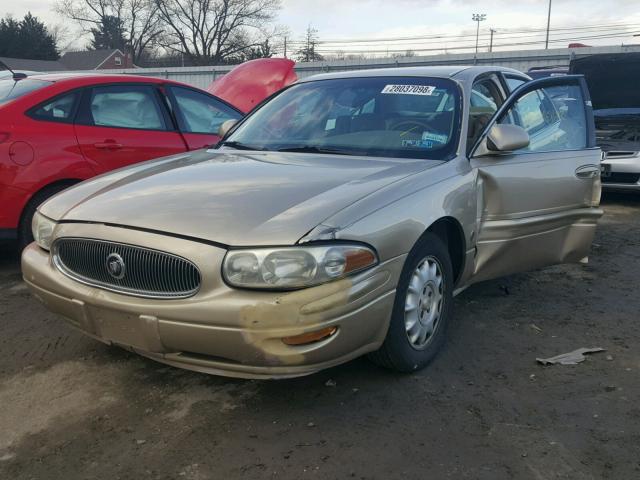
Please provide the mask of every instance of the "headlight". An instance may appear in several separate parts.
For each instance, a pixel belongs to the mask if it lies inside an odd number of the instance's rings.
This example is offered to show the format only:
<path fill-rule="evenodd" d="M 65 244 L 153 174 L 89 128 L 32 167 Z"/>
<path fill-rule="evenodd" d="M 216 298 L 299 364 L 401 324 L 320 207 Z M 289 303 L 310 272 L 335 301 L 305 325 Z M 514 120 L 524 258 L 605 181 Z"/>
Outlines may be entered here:
<path fill-rule="evenodd" d="M 51 245 L 53 230 L 56 225 L 56 223 L 38 212 L 36 212 L 33 217 L 32 224 L 32 233 L 35 241 L 42 249 L 49 250 Z"/>
<path fill-rule="evenodd" d="M 378 258 L 372 249 L 361 245 L 335 244 L 331 245 L 274 248 L 242 249 L 229 251 L 226 255 L 223 264 L 223 275 L 227 283 L 235 287 L 267 289 L 295 289 L 317 285 L 347 276 L 377 264 Z"/>

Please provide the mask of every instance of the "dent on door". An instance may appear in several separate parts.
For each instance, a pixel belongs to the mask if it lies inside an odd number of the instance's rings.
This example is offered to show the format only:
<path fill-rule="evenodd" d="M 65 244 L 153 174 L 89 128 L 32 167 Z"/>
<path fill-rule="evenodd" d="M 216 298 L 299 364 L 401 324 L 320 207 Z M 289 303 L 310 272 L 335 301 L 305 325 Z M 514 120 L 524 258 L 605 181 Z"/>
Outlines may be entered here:
<path fill-rule="evenodd" d="M 587 90 L 581 77 L 563 77 L 532 81 L 509 98 L 494 116 L 494 120 L 487 126 L 482 141 L 486 147 L 486 135 L 492 123 L 513 124 L 525 128 L 530 138 L 530 146 L 513 152 L 494 152 L 478 147 L 470 163 L 477 173 L 478 210 L 477 215 L 477 251 L 473 281 L 482 280 L 559 263 L 580 261 L 588 255 L 598 219 L 603 213 L 598 207 L 600 191 L 599 173 L 600 150 L 595 147 L 594 127 Z"/>
<path fill-rule="evenodd" d="M 578 262 L 587 256 L 594 236 L 597 221 L 603 212 L 596 207 L 599 201 L 599 182 L 587 181 L 594 176 L 590 172 L 587 180 L 585 171 L 593 170 L 575 166 L 587 164 L 598 154 L 594 151 L 560 153 L 546 160 L 534 155 L 519 160 L 500 158 L 473 159 L 477 170 L 477 248 L 473 281 L 479 281 L 559 263 Z"/>

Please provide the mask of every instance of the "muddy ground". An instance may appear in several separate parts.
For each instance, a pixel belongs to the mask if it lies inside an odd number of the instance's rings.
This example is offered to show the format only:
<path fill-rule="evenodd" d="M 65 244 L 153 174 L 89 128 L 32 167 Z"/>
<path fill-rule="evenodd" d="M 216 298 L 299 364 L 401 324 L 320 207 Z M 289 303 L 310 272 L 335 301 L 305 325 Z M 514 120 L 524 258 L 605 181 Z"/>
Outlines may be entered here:
<path fill-rule="evenodd" d="M 428 369 L 413 375 L 398 375 L 382 370 L 363 359 L 304 378 L 284 381 L 240 381 L 177 370 L 95 342 L 70 329 L 30 297 L 21 281 L 17 255 L 5 246 L 0 253 L 0 479 L 234 479 L 238 478 L 405 479 L 638 479 L 640 470 L 640 195 L 609 196 L 589 265 L 561 266 L 475 285 L 455 300 L 455 318 L 446 348 Z M 541 367 L 534 359 L 591 346 L 607 348 L 580 365 Z"/>

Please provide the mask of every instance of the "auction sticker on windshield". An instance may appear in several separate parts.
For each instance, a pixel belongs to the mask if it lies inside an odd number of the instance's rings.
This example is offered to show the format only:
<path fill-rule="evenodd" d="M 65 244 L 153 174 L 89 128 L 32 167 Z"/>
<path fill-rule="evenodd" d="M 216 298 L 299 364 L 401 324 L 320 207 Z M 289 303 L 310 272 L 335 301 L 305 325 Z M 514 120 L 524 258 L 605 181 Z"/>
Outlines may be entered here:
<path fill-rule="evenodd" d="M 386 94 L 418 95 L 422 95 L 431 96 L 436 88 L 435 86 L 415 85 L 403 85 L 391 84 L 384 87 L 381 93 Z"/>

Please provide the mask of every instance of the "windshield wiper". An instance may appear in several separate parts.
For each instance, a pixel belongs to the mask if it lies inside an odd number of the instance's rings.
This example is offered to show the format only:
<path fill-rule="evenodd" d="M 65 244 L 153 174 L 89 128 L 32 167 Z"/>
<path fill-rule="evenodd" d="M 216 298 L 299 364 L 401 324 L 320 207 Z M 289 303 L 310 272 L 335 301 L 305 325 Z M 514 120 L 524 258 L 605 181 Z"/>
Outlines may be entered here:
<path fill-rule="evenodd" d="M 262 151 L 266 150 L 264 148 L 248 145 L 241 142 L 235 141 L 225 141 L 221 143 L 217 146 L 226 146 L 239 150 L 247 150 Z"/>
<path fill-rule="evenodd" d="M 343 150 L 336 149 L 326 148 L 316 146 L 312 146 L 306 145 L 308 146 L 286 147 L 278 149 L 277 151 L 280 152 L 309 153 L 331 154 L 342 155 L 357 155 Z"/>

